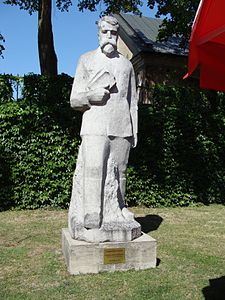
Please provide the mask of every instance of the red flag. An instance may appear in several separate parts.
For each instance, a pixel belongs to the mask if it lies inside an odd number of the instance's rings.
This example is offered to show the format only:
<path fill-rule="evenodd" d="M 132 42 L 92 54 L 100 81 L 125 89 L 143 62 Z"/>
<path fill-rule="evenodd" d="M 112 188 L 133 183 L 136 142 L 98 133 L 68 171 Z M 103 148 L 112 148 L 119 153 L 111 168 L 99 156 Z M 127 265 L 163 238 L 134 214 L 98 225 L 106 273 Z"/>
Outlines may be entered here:
<path fill-rule="evenodd" d="M 198 65 L 200 65 L 200 86 L 204 88 L 225 91 L 225 0 L 201 0 L 194 24 L 190 40 L 188 72 L 184 77 L 184 79 L 191 75 Z"/>

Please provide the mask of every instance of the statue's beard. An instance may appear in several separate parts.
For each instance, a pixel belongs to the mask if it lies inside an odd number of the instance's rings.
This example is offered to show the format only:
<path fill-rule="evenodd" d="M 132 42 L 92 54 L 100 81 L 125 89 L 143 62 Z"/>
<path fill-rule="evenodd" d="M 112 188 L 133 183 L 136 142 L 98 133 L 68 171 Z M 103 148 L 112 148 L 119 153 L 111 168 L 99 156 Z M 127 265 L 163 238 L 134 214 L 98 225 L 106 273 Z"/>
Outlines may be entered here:
<path fill-rule="evenodd" d="M 115 52 L 117 48 L 116 44 L 107 42 L 103 44 L 102 43 L 101 48 L 103 53 L 107 55 L 110 55 Z"/>

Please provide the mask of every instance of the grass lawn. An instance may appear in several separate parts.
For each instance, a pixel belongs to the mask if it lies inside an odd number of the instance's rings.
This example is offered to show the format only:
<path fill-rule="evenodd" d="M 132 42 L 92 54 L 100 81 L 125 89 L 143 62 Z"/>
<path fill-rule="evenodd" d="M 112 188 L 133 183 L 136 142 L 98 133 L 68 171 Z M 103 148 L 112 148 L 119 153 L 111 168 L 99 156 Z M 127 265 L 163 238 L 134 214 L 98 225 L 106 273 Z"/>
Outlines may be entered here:
<path fill-rule="evenodd" d="M 156 209 L 136 208 L 132 209 L 143 226 L 143 230 L 148 233 L 157 240 L 157 255 L 159 263 L 158 268 L 141 271 L 135 271 L 108 273 L 103 273 L 95 275 L 70 276 L 67 272 L 61 250 L 61 228 L 67 227 L 67 211 L 63 210 L 9 211 L 0 213 L 0 299 L 112 299 L 126 299 L 133 300 L 137 299 L 174 300 L 199 299 L 214 300 L 225 299 L 225 206 L 217 205 L 186 208 L 162 208 Z"/>

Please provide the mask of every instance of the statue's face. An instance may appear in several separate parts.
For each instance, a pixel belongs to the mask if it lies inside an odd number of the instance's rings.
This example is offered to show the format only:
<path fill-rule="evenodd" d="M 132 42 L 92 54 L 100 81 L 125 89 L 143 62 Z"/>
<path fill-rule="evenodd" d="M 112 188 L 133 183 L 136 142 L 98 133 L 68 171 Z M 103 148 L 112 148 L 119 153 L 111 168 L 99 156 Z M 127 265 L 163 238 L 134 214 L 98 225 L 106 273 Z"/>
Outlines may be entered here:
<path fill-rule="evenodd" d="M 117 27 L 114 26 L 104 21 L 101 24 L 101 26 L 99 32 L 99 44 L 104 54 L 105 53 L 107 55 L 111 55 L 117 48 L 117 44 L 118 32 Z"/>

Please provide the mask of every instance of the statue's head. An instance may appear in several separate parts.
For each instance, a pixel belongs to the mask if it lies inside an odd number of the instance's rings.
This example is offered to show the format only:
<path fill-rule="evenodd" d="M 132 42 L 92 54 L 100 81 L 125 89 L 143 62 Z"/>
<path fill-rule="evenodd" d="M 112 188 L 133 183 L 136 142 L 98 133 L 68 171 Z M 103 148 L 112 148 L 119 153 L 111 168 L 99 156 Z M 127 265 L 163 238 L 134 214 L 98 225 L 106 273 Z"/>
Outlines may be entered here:
<path fill-rule="evenodd" d="M 99 35 L 99 44 L 102 50 L 102 52 L 108 56 L 112 55 L 117 49 L 117 45 L 118 33 L 119 25 L 117 19 L 111 16 L 104 16 L 98 21 Z"/>

